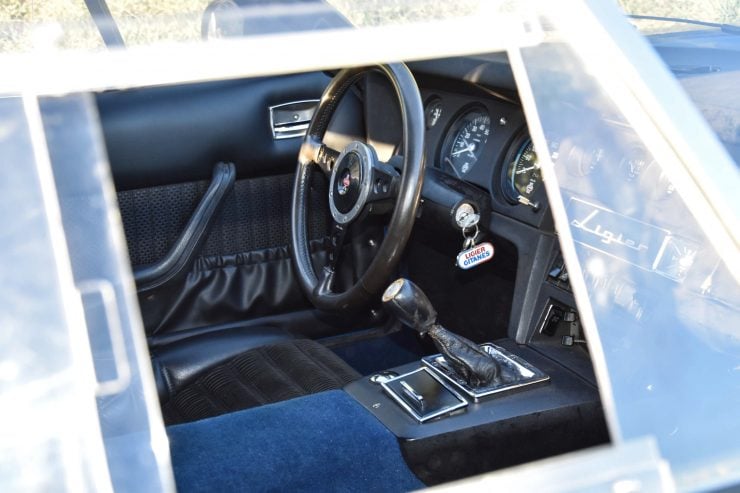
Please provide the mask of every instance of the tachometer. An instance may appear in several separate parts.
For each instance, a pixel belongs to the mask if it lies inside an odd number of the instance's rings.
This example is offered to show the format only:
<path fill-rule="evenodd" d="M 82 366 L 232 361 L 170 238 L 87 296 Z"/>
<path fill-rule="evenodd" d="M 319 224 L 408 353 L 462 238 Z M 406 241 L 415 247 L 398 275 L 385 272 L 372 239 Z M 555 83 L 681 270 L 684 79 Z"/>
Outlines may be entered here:
<path fill-rule="evenodd" d="M 491 118 L 484 110 L 474 109 L 465 113 L 457 119 L 448 132 L 443 144 L 440 157 L 440 167 L 461 179 L 471 171 L 480 158 L 491 131 Z"/>
<path fill-rule="evenodd" d="M 538 204 L 535 202 L 534 197 L 542 182 L 541 172 L 538 163 L 537 156 L 530 138 L 526 137 L 525 139 L 519 140 L 519 144 L 515 147 L 515 151 L 505 167 L 505 173 L 502 177 L 502 188 L 505 196 L 508 201 L 513 204 L 523 204 L 538 208 Z"/>

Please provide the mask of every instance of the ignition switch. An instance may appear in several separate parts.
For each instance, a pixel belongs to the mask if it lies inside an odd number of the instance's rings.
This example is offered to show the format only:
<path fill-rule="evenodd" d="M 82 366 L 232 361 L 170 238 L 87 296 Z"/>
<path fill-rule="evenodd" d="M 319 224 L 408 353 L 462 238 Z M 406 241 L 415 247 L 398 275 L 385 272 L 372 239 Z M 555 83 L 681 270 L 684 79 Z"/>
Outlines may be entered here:
<path fill-rule="evenodd" d="M 477 213 L 473 205 L 467 202 L 463 202 L 458 205 L 454 212 L 455 222 L 460 229 L 464 230 L 474 228 L 480 220 L 480 214 Z"/>

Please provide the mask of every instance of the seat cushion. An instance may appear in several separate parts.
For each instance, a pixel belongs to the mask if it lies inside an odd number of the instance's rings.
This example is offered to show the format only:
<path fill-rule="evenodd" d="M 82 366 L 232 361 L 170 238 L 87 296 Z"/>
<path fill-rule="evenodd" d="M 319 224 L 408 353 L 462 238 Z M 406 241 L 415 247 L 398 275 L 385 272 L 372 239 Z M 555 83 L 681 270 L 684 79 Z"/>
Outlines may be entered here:
<path fill-rule="evenodd" d="M 249 326 L 210 331 L 177 339 L 165 344 L 149 344 L 156 385 L 161 404 L 167 403 L 171 397 L 205 373 L 242 353 L 255 348 L 279 342 L 293 339 L 293 335 L 282 329 L 268 326 L 262 327 Z"/>
<path fill-rule="evenodd" d="M 295 339 L 270 344 L 243 352 L 200 374 L 190 382 L 180 388 L 164 402 L 162 408 L 166 425 L 187 422 L 333 389 L 339 389 L 361 376 L 331 351 L 317 342 L 306 339 Z"/>

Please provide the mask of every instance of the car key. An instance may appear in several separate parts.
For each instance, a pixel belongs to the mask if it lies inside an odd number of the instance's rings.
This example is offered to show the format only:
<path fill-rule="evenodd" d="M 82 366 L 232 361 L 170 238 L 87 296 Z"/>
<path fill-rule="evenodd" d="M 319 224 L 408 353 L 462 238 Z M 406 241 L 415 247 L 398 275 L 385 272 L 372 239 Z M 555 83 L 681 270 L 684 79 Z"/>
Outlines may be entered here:
<path fill-rule="evenodd" d="M 466 270 L 486 262 L 493 259 L 494 249 L 491 243 L 486 242 L 476 246 L 476 241 L 479 234 L 478 224 L 480 220 L 480 216 L 471 205 L 467 203 L 463 203 L 455 212 L 455 218 L 456 224 L 460 227 L 464 239 L 462 249 L 456 259 L 456 265 L 460 268 Z"/>

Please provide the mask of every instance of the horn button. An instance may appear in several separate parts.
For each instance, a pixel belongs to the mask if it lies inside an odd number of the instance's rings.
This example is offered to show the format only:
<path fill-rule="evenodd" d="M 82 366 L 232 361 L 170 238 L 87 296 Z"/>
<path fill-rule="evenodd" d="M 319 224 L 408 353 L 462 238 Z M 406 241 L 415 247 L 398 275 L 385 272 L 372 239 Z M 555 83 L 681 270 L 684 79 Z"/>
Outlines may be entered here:
<path fill-rule="evenodd" d="M 329 200 L 331 212 L 335 221 L 340 224 L 347 224 L 356 218 L 363 209 L 370 191 L 373 162 L 376 158 L 373 149 L 361 142 L 353 142 L 345 148 L 337 159 L 332 172 L 329 193 Z"/>

